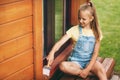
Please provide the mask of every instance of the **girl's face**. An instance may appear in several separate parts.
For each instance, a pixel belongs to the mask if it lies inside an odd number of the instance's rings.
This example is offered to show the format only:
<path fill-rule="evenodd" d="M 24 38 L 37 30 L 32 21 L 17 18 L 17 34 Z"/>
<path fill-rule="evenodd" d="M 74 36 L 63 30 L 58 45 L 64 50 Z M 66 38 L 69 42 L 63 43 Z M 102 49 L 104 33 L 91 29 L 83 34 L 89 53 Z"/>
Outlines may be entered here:
<path fill-rule="evenodd" d="M 79 13 L 80 16 L 79 21 L 81 26 L 84 27 L 89 27 L 90 29 L 90 23 L 93 19 L 93 17 L 89 11 L 87 10 L 83 10 L 85 11 L 80 11 L 80 15 Z"/>

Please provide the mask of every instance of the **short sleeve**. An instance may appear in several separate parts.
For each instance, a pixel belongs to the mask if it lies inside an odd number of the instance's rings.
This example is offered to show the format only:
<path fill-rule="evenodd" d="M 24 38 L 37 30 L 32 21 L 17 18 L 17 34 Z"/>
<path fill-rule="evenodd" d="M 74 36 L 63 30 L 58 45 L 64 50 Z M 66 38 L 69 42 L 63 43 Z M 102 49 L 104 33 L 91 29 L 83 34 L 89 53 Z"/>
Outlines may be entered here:
<path fill-rule="evenodd" d="M 66 31 L 66 34 L 71 38 L 72 38 L 73 41 L 77 41 L 79 37 L 79 25 L 77 25 L 70 28 L 70 29 Z"/>
<path fill-rule="evenodd" d="M 70 29 L 66 31 L 66 34 L 70 37 L 72 37 L 74 29 L 74 27 L 71 27 Z"/>
<path fill-rule="evenodd" d="M 100 40 L 104 39 L 103 38 L 103 35 L 101 30 L 100 32 Z"/>

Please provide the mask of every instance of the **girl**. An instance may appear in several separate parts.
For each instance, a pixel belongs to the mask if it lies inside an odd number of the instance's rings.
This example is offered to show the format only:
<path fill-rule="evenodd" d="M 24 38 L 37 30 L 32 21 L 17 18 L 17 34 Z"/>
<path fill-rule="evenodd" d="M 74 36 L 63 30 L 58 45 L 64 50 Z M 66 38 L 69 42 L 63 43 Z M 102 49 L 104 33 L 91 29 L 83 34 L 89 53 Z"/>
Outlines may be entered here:
<path fill-rule="evenodd" d="M 97 18 L 95 9 L 92 3 L 90 2 L 88 3 L 86 3 L 80 6 L 78 13 L 78 15 L 79 25 L 73 27 L 69 29 L 66 33 L 54 46 L 47 57 L 49 67 L 51 65 L 54 59 L 54 54 L 68 39 L 72 38 L 72 39 L 74 43 L 74 47 L 72 52 L 67 61 L 63 61 L 59 66 L 61 70 L 62 71 L 69 74 L 76 75 L 77 75 L 83 78 L 86 78 L 90 71 L 94 73 L 94 74 L 98 76 L 99 80 L 107 80 L 106 74 L 104 69 L 102 65 L 97 61 L 96 60 L 97 57 L 99 52 L 100 45 L 100 41 L 102 38 L 102 34 L 101 36 L 100 31 Z"/>

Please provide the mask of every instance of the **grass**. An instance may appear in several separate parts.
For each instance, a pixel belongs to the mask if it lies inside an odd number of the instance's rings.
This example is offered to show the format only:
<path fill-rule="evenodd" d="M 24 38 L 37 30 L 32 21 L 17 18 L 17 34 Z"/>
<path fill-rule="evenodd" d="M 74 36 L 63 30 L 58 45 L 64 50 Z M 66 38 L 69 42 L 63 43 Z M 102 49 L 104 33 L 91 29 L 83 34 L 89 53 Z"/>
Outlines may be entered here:
<path fill-rule="evenodd" d="M 103 34 L 104 37 L 101 43 L 100 56 L 105 57 L 112 57 L 114 58 L 116 62 L 115 71 L 116 72 L 120 74 L 120 40 L 119 42 L 120 38 L 120 16 L 119 18 L 120 12 L 120 4 L 119 6 L 120 0 L 104 0 L 100 1 L 96 0 L 93 0 L 94 3 L 96 7 L 99 21 Z"/>
<path fill-rule="evenodd" d="M 99 19 L 100 26 L 102 30 L 103 35 L 103 39 L 101 43 L 100 56 L 105 57 L 113 57 L 115 59 L 116 63 L 115 68 L 115 73 L 116 71 L 119 75 L 120 73 L 120 40 L 119 42 L 120 38 L 120 16 L 119 18 L 120 12 L 120 4 L 119 6 L 120 0 L 104 0 L 100 1 L 96 0 L 92 0 L 93 4 L 94 3 L 97 10 L 98 19 Z M 56 42 L 59 38 L 60 35 L 61 37 L 61 31 L 60 27 L 58 28 L 57 26 L 61 26 L 61 12 L 60 8 L 62 4 L 61 5 L 57 5 L 56 12 L 57 10 L 55 17 L 56 15 L 56 19 L 57 19 L 55 24 L 56 24 L 56 36 L 59 36 L 56 38 Z M 59 3 L 60 0 L 55 0 Z"/>
<path fill-rule="evenodd" d="M 63 9 L 62 11 L 63 7 L 62 4 L 63 6 L 63 1 L 61 0 L 55 0 L 55 42 L 58 41 L 61 37 L 63 32 L 62 28 L 63 24 L 63 16 L 62 18 L 63 14 Z"/>

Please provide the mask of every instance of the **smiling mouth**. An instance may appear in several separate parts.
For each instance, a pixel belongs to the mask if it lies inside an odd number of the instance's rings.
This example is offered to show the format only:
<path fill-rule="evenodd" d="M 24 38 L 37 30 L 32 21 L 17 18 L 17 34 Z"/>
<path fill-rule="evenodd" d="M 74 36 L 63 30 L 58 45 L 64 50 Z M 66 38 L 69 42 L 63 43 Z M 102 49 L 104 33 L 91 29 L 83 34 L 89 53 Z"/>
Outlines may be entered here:
<path fill-rule="evenodd" d="M 85 25 L 82 23 L 80 23 L 80 25 Z"/>

